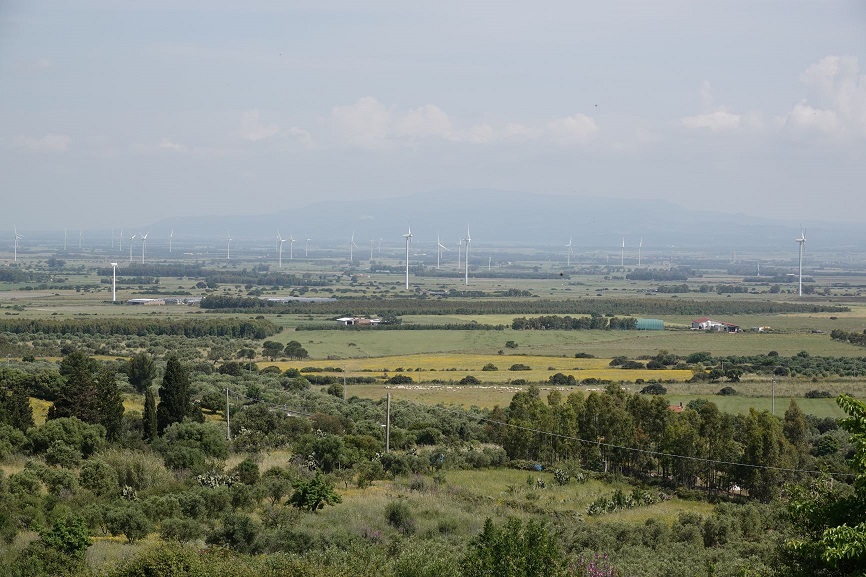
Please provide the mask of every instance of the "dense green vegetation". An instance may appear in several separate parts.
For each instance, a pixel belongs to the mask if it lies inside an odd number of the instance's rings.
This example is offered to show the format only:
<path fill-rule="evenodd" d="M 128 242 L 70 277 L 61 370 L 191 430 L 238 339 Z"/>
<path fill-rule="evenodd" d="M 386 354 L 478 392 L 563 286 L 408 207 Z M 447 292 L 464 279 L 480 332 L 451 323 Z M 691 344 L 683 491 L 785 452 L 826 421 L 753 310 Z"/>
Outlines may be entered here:
<path fill-rule="evenodd" d="M 141 336 L 150 335 L 178 335 L 186 337 L 219 336 L 262 339 L 278 333 L 278 327 L 271 322 L 263 319 L 252 320 L 228 318 L 178 318 L 174 319 L 156 318 L 115 318 L 73 319 L 16 319 L 0 319 L 0 332 L 31 335 L 42 334 L 131 335 Z"/>

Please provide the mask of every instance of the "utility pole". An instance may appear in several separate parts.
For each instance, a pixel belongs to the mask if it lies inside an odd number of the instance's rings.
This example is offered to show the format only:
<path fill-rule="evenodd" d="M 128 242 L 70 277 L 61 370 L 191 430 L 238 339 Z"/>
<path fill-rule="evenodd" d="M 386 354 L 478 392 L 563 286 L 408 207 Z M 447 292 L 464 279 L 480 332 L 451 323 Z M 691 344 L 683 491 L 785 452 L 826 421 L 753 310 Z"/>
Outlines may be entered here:
<path fill-rule="evenodd" d="M 390 453 L 390 414 L 391 394 L 389 393 L 387 394 L 386 409 L 386 447 L 385 449 L 386 453 Z"/>
<path fill-rule="evenodd" d="M 230 423 L 230 417 L 229 394 L 229 390 L 230 389 L 226 388 L 226 432 L 227 440 L 231 442 Z"/>

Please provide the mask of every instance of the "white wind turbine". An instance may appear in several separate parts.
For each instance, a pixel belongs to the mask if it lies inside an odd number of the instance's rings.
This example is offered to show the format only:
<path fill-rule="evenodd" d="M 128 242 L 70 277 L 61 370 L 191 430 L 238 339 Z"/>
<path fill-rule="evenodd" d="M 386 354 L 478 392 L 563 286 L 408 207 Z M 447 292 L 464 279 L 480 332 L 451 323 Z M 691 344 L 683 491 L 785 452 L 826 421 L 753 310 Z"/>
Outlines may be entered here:
<path fill-rule="evenodd" d="M 406 290 L 409 290 L 409 249 L 411 241 L 412 236 L 411 229 L 410 225 L 407 233 L 403 235 L 406 241 L 406 258 L 405 281 L 405 286 Z"/>
<path fill-rule="evenodd" d="M 642 239 L 641 237 L 639 242 L 638 261 L 638 267 L 642 266 L 641 265 L 641 259 L 642 243 Z"/>
<path fill-rule="evenodd" d="M 169 252 L 172 253 L 173 232 L 173 229 L 172 229 L 169 236 Z"/>
<path fill-rule="evenodd" d="M 465 240 L 466 242 L 466 246 L 464 258 L 465 262 L 465 285 L 469 286 L 468 285 L 468 277 L 469 255 L 470 250 L 471 236 L 469 230 L 469 225 L 467 225 L 467 236 Z"/>
<path fill-rule="evenodd" d="M 375 239 L 371 239 L 370 242 L 370 261 L 372 261 L 374 257 L 374 253 Z"/>
<path fill-rule="evenodd" d="M 116 269 L 119 263 L 115 262 L 110 263 L 113 268 L 112 287 L 112 302 L 116 302 Z"/>
<path fill-rule="evenodd" d="M 354 241 L 354 239 L 355 233 L 353 232 L 351 236 L 350 245 L 349 243 L 350 253 L 350 266 L 352 266 L 354 261 L 353 260 L 353 252 L 354 248 L 358 248 Z"/>
<path fill-rule="evenodd" d="M 134 233 L 130 239 L 129 246 L 129 261 L 131 264 L 133 258 L 132 254 L 133 248 L 133 242 L 137 235 L 135 234 Z"/>
<path fill-rule="evenodd" d="M 294 238 L 292 233 L 290 233 L 290 239 L 289 237 L 290 247 L 290 260 L 293 260 L 293 246 L 296 241 Z"/>
<path fill-rule="evenodd" d="M 804 246 L 806 241 L 805 234 L 805 229 L 801 229 L 801 236 L 794 240 L 799 244 L 798 283 L 798 295 L 802 297 L 802 264 L 803 260 Z"/>
<path fill-rule="evenodd" d="M 622 240 L 621 249 L 621 267 L 624 267 L 624 253 L 625 239 L 623 236 Z"/>
<path fill-rule="evenodd" d="M 277 239 L 278 258 L 279 268 L 283 267 L 282 266 L 281 262 L 282 252 L 282 248 L 283 244 L 287 239 L 282 238 L 280 233 L 278 230 Z"/>
<path fill-rule="evenodd" d="M 440 267 L 441 253 L 442 250 L 451 251 L 446 246 L 442 244 L 439 236 L 437 233 L 437 271 Z"/>
<path fill-rule="evenodd" d="M 567 250 L 567 266 L 570 267 L 570 258 L 572 254 L 572 245 L 573 237 L 570 237 L 569 242 L 566 246 Z"/>
<path fill-rule="evenodd" d="M 230 233 L 231 232 L 227 232 L 227 260 L 230 260 L 230 247 L 232 239 Z"/>
<path fill-rule="evenodd" d="M 146 243 L 147 237 L 149 233 L 146 233 L 141 237 L 142 241 L 142 261 L 141 259 L 142 265 L 145 261 L 145 253 Z"/>
<path fill-rule="evenodd" d="M 119 238 L 119 251 L 123 252 L 122 251 L 123 230 L 121 227 Z"/>
<path fill-rule="evenodd" d="M 83 229 L 80 229 L 79 236 L 79 240 L 78 244 L 79 252 L 82 248 L 82 245 Z"/>
<path fill-rule="evenodd" d="M 64 228 L 64 252 L 67 252 L 67 245 L 68 235 L 67 230 L 68 229 Z"/>
<path fill-rule="evenodd" d="M 311 238 L 307 237 L 306 232 L 305 235 L 305 259 L 308 255 L 308 245 Z"/>
<path fill-rule="evenodd" d="M 14 256 L 13 260 L 17 262 L 17 254 L 18 242 L 24 237 L 18 233 L 17 232 L 17 227 L 13 227 L 14 229 Z"/>

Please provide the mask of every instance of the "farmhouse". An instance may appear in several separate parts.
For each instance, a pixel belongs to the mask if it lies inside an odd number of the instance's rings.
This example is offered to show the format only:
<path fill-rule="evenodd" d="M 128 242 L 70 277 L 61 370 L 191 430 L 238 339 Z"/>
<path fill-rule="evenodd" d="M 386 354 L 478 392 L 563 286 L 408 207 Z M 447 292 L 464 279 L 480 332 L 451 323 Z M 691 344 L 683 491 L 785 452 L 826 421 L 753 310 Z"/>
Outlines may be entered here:
<path fill-rule="evenodd" d="M 740 327 L 731 323 L 713 320 L 707 317 L 702 317 L 693 320 L 691 324 L 691 329 L 694 330 L 716 331 L 723 332 L 740 332 Z"/>
<path fill-rule="evenodd" d="M 344 326 L 375 326 L 381 323 L 381 319 L 377 318 L 351 317 L 342 317 L 335 320 Z"/>

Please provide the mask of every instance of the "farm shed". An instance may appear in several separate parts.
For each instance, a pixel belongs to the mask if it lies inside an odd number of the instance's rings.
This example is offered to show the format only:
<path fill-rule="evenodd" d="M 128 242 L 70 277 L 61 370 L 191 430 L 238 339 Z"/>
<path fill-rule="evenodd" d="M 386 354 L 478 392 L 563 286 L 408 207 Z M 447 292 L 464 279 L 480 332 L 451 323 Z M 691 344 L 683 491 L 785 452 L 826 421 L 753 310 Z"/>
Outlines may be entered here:
<path fill-rule="evenodd" d="M 657 319 L 636 319 L 636 323 L 635 328 L 638 330 L 664 330 L 664 324 L 663 320 Z"/>

